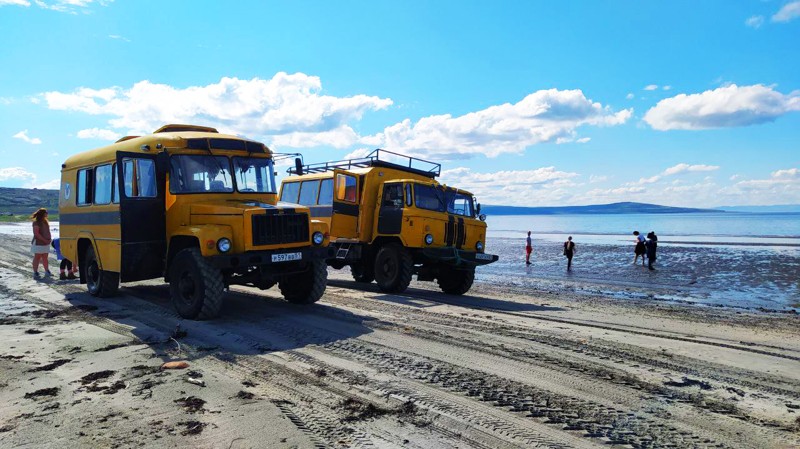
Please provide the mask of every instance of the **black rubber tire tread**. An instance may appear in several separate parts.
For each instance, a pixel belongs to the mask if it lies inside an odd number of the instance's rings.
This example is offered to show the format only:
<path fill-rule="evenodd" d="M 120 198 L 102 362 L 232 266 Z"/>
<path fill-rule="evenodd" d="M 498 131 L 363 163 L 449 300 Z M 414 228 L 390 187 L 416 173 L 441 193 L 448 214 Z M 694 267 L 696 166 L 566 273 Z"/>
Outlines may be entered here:
<path fill-rule="evenodd" d="M 311 304 L 317 302 L 323 295 L 326 289 L 327 283 L 327 264 L 323 261 L 312 261 L 310 268 L 306 272 L 290 275 L 278 283 L 281 293 L 288 302 L 295 304 Z"/>
<path fill-rule="evenodd" d="M 219 316 L 222 306 L 225 287 L 221 271 L 208 263 L 203 257 L 198 248 L 187 248 L 180 251 L 174 258 L 169 268 L 170 272 L 170 293 L 177 312 L 184 318 L 196 320 L 209 320 Z M 192 270 L 203 292 L 202 303 L 191 310 L 181 310 L 177 301 L 181 301 L 179 292 L 180 272 L 185 269 Z"/>
<path fill-rule="evenodd" d="M 413 260 L 409 252 L 401 245 L 394 243 L 390 243 L 380 248 L 375 258 L 374 272 L 377 283 L 380 290 L 387 293 L 402 293 L 407 289 L 411 281 L 413 272 Z M 395 258 L 398 265 L 398 269 L 394 279 L 382 279 L 378 274 L 380 261 L 387 257 L 391 257 Z"/>
<path fill-rule="evenodd" d="M 353 278 L 356 282 L 368 284 L 373 282 L 375 280 L 374 271 L 374 265 L 371 264 L 365 261 L 358 261 L 350 266 L 351 272 Z"/>
<path fill-rule="evenodd" d="M 119 273 L 109 271 L 99 270 L 99 265 L 98 263 L 99 277 L 97 283 L 97 287 L 94 289 L 90 288 L 90 284 L 87 279 L 87 288 L 89 293 L 93 296 L 103 298 L 113 297 L 118 293 L 119 285 Z M 89 246 L 84 257 L 84 267 L 89 268 L 93 263 L 97 263 L 95 252 L 93 247 Z"/>
<path fill-rule="evenodd" d="M 463 295 L 470 289 L 474 282 L 475 270 L 474 268 L 466 269 L 456 269 L 448 267 L 442 267 L 440 270 L 440 274 L 437 280 L 439 286 L 443 292 L 455 295 Z"/>

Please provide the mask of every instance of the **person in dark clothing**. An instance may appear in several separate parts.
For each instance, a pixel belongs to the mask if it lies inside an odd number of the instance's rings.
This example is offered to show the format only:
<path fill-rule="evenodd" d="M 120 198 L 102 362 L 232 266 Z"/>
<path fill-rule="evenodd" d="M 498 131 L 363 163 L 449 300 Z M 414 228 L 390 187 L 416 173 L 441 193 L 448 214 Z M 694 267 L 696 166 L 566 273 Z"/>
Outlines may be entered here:
<path fill-rule="evenodd" d="M 564 254 L 567 258 L 568 263 L 567 268 L 568 271 L 571 270 L 571 266 L 573 257 L 575 252 L 575 244 L 572 240 L 572 236 L 569 236 L 566 242 L 564 242 Z"/>
<path fill-rule="evenodd" d="M 645 239 L 638 231 L 634 231 L 633 234 L 635 237 L 634 241 L 635 245 L 634 250 L 635 256 L 633 264 L 636 265 L 638 259 L 641 255 L 642 261 L 642 266 L 646 265 L 645 264 L 645 256 L 646 252 Z"/>
<path fill-rule="evenodd" d="M 532 251 L 532 246 L 531 231 L 528 231 L 526 242 L 526 265 L 531 265 L 530 258 Z"/>
<path fill-rule="evenodd" d="M 650 270 L 654 270 L 653 264 L 656 260 L 657 246 L 657 237 L 653 230 L 647 234 L 646 249 L 647 256 L 648 260 L 648 267 Z"/>

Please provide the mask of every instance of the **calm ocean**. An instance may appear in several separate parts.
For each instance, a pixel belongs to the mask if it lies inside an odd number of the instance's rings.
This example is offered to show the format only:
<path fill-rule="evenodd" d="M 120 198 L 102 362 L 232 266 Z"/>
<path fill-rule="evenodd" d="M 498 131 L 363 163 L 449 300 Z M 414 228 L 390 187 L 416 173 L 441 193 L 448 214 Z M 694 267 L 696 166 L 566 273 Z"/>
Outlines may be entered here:
<path fill-rule="evenodd" d="M 488 216 L 487 252 L 501 255 L 500 261 L 477 269 L 477 280 L 496 284 L 508 284 L 537 291 L 572 291 L 621 298 L 642 298 L 712 305 L 783 310 L 800 308 L 800 214 L 703 213 L 699 214 L 648 214 Z M 655 272 L 633 265 L 633 230 L 645 233 L 655 231 L 660 240 Z M 571 234 L 577 246 L 573 271 L 566 272 L 561 243 Z M 531 267 L 524 264 L 524 243 L 527 230 L 532 231 L 534 249 Z"/>

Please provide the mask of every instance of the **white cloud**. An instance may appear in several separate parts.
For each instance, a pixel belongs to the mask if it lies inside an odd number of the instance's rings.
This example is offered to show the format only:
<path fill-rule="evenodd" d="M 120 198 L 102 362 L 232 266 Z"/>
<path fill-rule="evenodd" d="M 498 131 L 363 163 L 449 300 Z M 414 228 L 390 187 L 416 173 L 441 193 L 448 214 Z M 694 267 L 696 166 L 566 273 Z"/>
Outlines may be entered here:
<path fill-rule="evenodd" d="M 598 183 L 606 181 L 611 178 L 610 177 L 606 175 L 590 175 L 589 180 L 590 183 Z"/>
<path fill-rule="evenodd" d="M 361 143 L 377 146 L 413 155 L 439 159 L 464 159 L 479 155 L 492 157 L 505 153 L 519 153 L 529 146 L 550 142 L 563 143 L 577 139 L 577 128 L 585 125 L 612 126 L 624 123 L 632 116 L 632 109 L 626 109 L 616 112 L 585 97 L 582 91 L 549 89 L 534 92 L 515 104 L 506 103 L 456 117 L 449 114 L 435 115 L 422 118 L 415 123 L 408 119 L 385 128 L 383 132 L 361 139 Z"/>
<path fill-rule="evenodd" d="M 443 171 L 440 179 L 443 183 L 461 188 L 475 194 L 481 202 L 488 204 L 526 206 L 555 204 L 573 195 L 574 178 L 579 177 L 578 173 L 558 171 L 553 166 L 529 170 L 505 170 L 492 173 L 484 172 L 475 172 L 468 168 L 462 167 Z"/>
<path fill-rule="evenodd" d="M 758 16 L 752 16 L 748 18 L 745 22 L 745 25 L 752 28 L 757 29 L 761 27 L 763 25 L 764 21 L 764 17 L 760 15 L 756 15 Z"/>
<path fill-rule="evenodd" d="M 79 11 L 83 13 L 89 13 L 89 9 L 92 4 L 98 4 L 102 6 L 106 6 L 114 0 L 56 0 L 52 1 L 34 0 L 34 3 L 41 8 L 44 9 L 73 14 L 77 14 Z"/>
<path fill-rule="evenodd" d="M 392 105 L 392 99 L 363 95 L 338 97 L 321 94 L 322 86 L 319 78 L 301 73 L 291 74 L 280 72 L 268 80 L 256 78 L 245 80 L 225 77 L 213 84 L 181 88 L 141 80 L 129 89 L 114 87 L 101 89 L 81 88 L 71 93 L 47 92 L 42 95 L 50 109 L 84 112 L 93 115 L 105 115 L 113 117 L 108 122 L 111 128 L 131 130 L 134 134 L 149 133 L 166 123 L 196 123 L 215 127 L 224 132 L 273 139 L 282 145 L 304 147 L 326 144 L 341 147 L 352 146 L 359 139 L 348 123 L 359 120 L 366 111 L 384 109 Z"/>
<path fill-rule="evenodd" d="M 11 137 L 16 138 L 22 140 L 30 144 L 37 145 L 42 143 L 41 139 L 37 138 L 36 137 L 32 138 L 27 135 L 28 131 L 27 129 L 22 131 L 21 131 Z"/>
<path fill-rule="evenodd" d="M 24 180 L 35 181 L 37 176 L 21 167 L 9 167 L 7 168 L 0 168 L 0 181 L 17 180 Z"/>
<path fill-rule="evenodd" d="M 672 130 L 676 129 L 693 130 L 745 126 L 773 121 L 788 112 L 800 110 L 800 91 L 795 91 L 789 94 L 783 94 L 763 85 L 739 86 L 733 84 L 698 94 L 682 94 L 663 100 L 645 113 L 644 121 L 656 130 Z"/>
<path fill-rule="evenodd" d="M 686 172 L 701 172 L 714 171 L 719 169 L 719 166 L 709 165 L 692 165 L 684 163 L 680 163 L 672 167 L 666 169 L 663 173 L 664 176 L 668 176 Z"/>
<path fill-rule="evenodd" d="M 628 93 L 625 98 L 629 100 L 633 99 L 636 96 L 632 93 Z"/>
<path fill-rule="evenodd" d="M 52 190 L 56 190 L 60 189 L 60 179 L 53 179 L 53 180 L 40 184 L 33 185 L 33 187 L 28 187 L 31 188 L 43 189 Z"/>
<path fill-rule="evenodd" d="M 0 0 L 0 7 L 10 5 L 29 7 L 32 4 L 27 0 Z"/>
<path fill-rule="evenodd" d="M 658 85 L 652 84 L 651 84 L 644 87 L 644 90 L 649 91 L 653 91 L 658 89 Z"/>
<path fill-rule="evenodd" d="M 122 135 L 118 133 L 111 130 L 106 129 L 94 128 L 87 129 L 81 130 L 77 132 L 77 137 L 83 139 L 94 139 L 111 141 L 115 141 L 119 139 Z"/>
<path fill-rule="evenodd" d="M 776 13 L 770 18 L 774 22 L 787 22 L 800 17 L 800 1 L 793 1 L 786 4 Z"/>
<path fill-rule="evenodd" d="M 672 89 L 672 86 L 670 85 L 664 85 L 666 86 L 662 86 L 662 89 L 666 91 L 668 91 Z"/>
<path fill-rule="evenodd" d="M 125 42 L 131 42 L 131 40 L 123 36 L 119 35 L 111 34 L 113 35 L 108 35 L 109 38 L 117 40 L 121 40 Z"/>
<path fill-rule="evenodd" d="M 772 172 L 769 178 L 738 181 L 733 185 L 720 190 L 719 195 L 725 197 L 738 200 L 738 202 L 730 204 L 746 205 L 800 204 L 800 168 L 788 168 Z"/>

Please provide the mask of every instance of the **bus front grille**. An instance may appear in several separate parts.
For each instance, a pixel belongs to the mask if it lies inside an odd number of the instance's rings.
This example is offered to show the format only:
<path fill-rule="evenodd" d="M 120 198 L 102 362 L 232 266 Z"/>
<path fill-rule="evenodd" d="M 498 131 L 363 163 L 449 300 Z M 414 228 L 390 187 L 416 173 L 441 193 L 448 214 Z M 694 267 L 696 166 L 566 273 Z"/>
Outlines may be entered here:
<path fill-rule="evenodd" d="M 271 245 L 285 243 L 308 242 L 309 238 L 309 226 L 307 214 L 272 214 L 268 215 L 256 215 L 252 216 L 252 224 L 253 246 L 266 245 Z"/>

